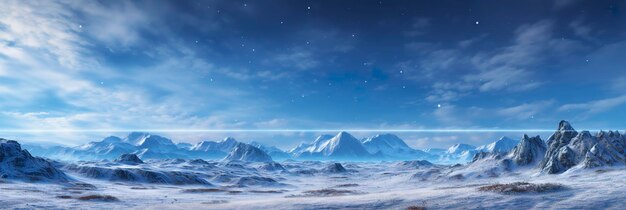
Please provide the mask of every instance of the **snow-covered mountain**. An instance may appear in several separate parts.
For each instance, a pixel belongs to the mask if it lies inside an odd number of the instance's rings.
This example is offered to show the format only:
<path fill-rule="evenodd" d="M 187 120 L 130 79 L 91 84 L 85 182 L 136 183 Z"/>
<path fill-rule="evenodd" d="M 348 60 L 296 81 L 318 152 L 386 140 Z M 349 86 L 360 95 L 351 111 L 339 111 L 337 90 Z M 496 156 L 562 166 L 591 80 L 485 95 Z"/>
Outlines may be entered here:
<path fill-rule="evenodd" d="M 294 154 L 295 157 L 303 159 L 330 160 L 367 160 L 372 158 L 375 156 L 368 152 L 363 146 L 361 142 L 347 132 L 341 132 L 329 139 L 326 139 L 327 136 L 321 136 L 317 139 L 301 153 L 297 154 Z"/>
<path fill-rule="evenodd" d="M 183 142 L 178 142 L 180 143 L 176 143 L 176 146 L 179 148 L 187 150 L 190 150 L 193 146 L 192 144 Z"/>
<path fill-rule="evenodd" d="M 450 147 L 449 147 L 446 153 L 448 154 L 452 154 L 456 155 L 461 154 L 467 151 L 471 151 L 476 150 L 476 147 L 471 145 L 465 144 L 456 144 Z"/>
<path fill-rule="evenodd" d="M 143 132 L 131 132 L 128 136 L 121 140 L 124 142 L 134 145 L 138 145 L 142 144 L 139 142 L 142 142 L 147 138 L 151 136 L 151 134 Z"/>
<path fill-rule="evenodd" d="M 390 159 L 397 160 L 403 160 L 426 159 L 432 159 L 434 156 L 420 150 L 414 149 L 408 146 L 402 139 L 395 135 L 391 134 L 377 134 L 375 136 L 363 139 L 362 143 L 364 147 L 369 153 L 374 154 L 379 154 Z"/>
<path fill-rule="evenodd" d="M 253 141 L 249 143 L 249 144 L 258 148 L 262 150 L 271 156 L 273 160 L 283 160 L 288 159 L 293 157 L 289 154 L 290 153 L 285 152 L 274 146 L 270 146 L 262 144 L 258 142 Z"/>
<path fill-rule="evenodd" d="M 262 150 L 256 147 L 249 144 L 243 143 L 237 143 L 233 149 L 223 160 L 229 161 L 238 160 L 236 161 L 255 162 L 271 162 L 272 158 L 266 153 Z"/>
<path fill-rule="evenodd" d="M 109 136 L 100 141 L 90 142 L 89 143 L 72 148 L 74 151 L 69 151 L 70 155 L 77 156 L 77 158 L 84 158 L 84 156 L 90 156 L 96 159 L 111 159 L 119 157 L 120 155 L 132 152 L 136 150 L 135 146 L 122 141 L 122 139 L 118 137 L 114 136 Z"/>
<path fill-rule="evenodd" d="M 428 153 L 432 155 L 438 156 L 443 155 L 447 152 L 447 149 L 435 148 L 427 148 L 429 149 L 424 149 L 423 151 Z"/>
<path fill-rule="evenodd" d="M 477 151 L 485 152 L 489 152 L 506 153 L 512 150 L 519 142 L 519 141 L 503 136 L 498 140 L 489 144 L 483 145 L 476 148 Z"/>
<path fill-rule="evenodd" d="M 475 146 L 470 145 L 466 144 L 455 144 L 446 150 L 446 152 L 440 155 L 438 161 L 444 163 L 466 163 L 472 161 L 473 158 L 476 153 L 478 153 Z"/>
<path fill-rule="evenodd" d="M 42 158 L 34 157 L 27 151 L 22 149 L 20 144 L 16 141 L 4 139 L 0 138 L 0 179 L 19 179 L 25 181 L 42 181 L 65 182 L 70 181 L 66 174 L 54 167 L 54 165 L 48 161 Z"/>
<path fill-rule="evenodd" d="M 198 143 L 191 148 L 191 150 L 196 151 L 203 151 L 207 152 L 216 151 L 220 151 L 226 153 L 228 153 L 237 145 L 238 141 L 231 137 L 228 137 L 218 142 L 212 141 L 203 141 Z"/>

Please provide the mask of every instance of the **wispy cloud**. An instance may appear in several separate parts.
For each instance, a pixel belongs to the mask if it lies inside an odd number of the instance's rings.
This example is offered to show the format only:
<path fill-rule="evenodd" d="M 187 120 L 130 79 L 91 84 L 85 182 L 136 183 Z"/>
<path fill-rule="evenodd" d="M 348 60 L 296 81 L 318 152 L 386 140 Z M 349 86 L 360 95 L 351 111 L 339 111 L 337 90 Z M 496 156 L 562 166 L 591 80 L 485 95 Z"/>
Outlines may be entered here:
<path fill-rule="evenodd" d="M 585 115 L 591 115 L 609 111 L 616 107 L 626 104 L 626 95 L 608 98 L 581 103 L 566 104 L 559 107 L 557 111 L 583 111 Z"/>
<path fill-rule="evenodd" d="M 540 117 L 539 114 L 555 104 L 555 100 L 546 100 L 544 101 L 539 101 L 528 103 L 524 103 L 519 105 L 498 109 L 496 112 L 500 115 L 505 117 L 509 119 L 526 120 L 531 119 L 536 117 Z"/>

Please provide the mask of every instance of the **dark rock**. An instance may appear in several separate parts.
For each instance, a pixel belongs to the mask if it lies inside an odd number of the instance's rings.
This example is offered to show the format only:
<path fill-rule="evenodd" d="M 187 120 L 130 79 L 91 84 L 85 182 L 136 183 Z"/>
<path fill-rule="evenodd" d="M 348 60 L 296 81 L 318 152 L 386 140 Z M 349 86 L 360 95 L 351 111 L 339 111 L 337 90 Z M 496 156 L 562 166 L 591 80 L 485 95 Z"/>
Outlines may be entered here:
<path fill-rule="evenodd" d="M 143 164 L 144 162 L 135 154 L 122 154 L 119 158 L 114 161 L 117 162 L 127 164 Z"/>

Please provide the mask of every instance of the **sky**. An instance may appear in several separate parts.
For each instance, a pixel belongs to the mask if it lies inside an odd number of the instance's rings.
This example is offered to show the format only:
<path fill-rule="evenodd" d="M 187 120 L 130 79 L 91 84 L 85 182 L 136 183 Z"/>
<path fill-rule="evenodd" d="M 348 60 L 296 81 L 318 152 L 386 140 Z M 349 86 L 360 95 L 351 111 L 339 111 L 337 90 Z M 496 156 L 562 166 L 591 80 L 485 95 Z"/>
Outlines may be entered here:
<path fill-rule="evenodd" d="M 218 140 L 230 135 L 244 141 L 255 140 L 287 149 L 320 134 L 316 129 L 341 130 L 455 129 L 462 130 L 555 130 L 560 119 L 569 120 L 576 129 L 626 129 L 626 1 L 535 0 L 527 1 L 292 1 L 54 1 L 4 1 L 0 8 L 0 136 L 30 142 L 72 145 L 98 140 L 109 135 L 123 135 L 132 130 L 149 130 L 181 141 L 194 143 L 203 140 Z M 446 147 L 456 143 L 485 144 L 503 135 L 519 137 L 522 132 L 397 132 L 410 145 L 417 148 Z M 298 130 L 277 132 L 158 132 L 168 130 Z M 372 135 L 377 132 L 353 132 L 359 138 Z M 530 132 L 546 139 L 549 132 Z"/>

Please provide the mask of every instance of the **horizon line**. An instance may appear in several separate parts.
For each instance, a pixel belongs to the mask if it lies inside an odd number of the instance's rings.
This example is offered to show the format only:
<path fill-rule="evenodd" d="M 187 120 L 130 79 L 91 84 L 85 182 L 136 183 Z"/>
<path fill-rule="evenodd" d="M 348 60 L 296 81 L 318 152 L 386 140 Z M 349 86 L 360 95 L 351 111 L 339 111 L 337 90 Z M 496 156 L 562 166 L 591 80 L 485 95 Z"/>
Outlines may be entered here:
<path fill-rule="evenodd" d="M 465 133 L 498 132 L 554 132 L 559 129 L 0 129 L 0 133 L 6 132 L 7 133 L 84 133 L 123 132 L 152 132 L 175 133 L 224 133 L 235 132 L 258 133 L 274 133 L 305 132 L 386 132 L 409 133 Z M 602 131 L 612 131 L 612 129 L 579 129 L 573 131 L 593 131 L 597 132 Z M 615 129 L 615 131 L 626 130 L 626 129 Z"/>

